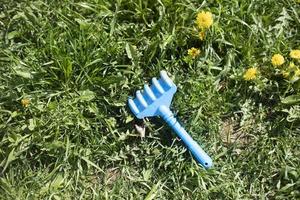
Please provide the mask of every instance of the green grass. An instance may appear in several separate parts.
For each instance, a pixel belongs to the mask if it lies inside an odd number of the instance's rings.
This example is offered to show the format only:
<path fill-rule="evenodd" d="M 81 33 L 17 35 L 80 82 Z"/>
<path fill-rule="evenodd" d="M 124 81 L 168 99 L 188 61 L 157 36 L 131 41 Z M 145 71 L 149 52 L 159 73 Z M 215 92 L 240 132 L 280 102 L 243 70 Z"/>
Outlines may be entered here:
<path fill-rule="evenodd" d="M 271 56 L 279 52 L 286 58 L 285 69 L 290 62 L 289 53 L 291 49 L 300 49 L 300 4 L 293 0 L 246 0 L 211 0 L 207 1 L 185 0 L 118 0 L 61 1 L 55 0 L 21 1 L 2 0 L 0 7 L 0 186 L 0 199 L 224 199 L 300 199 L 300 103 L 300 80 L 288 80 L 279 75 L 280 68 L 274 68 L 271 63 Z M 135 119 L 126 104 L 128 97 L 163 69 L 167 70 L 179 87 L 171 107 L 189 132 L 214 159 L 214 168 L 206 171 L 196 163 L 182 144 L 160 119 L 149 119 L 142 122 Z M 195 22 L 196 14 L 202 10 L 213 12 L 214 24 L 207 32 L 204 42 L 199 40 Z M 249 66 L 258 66 L 259 74 L 254 81 L 244 81 L 243 74 Z M 187 50 L 192 47 L 201 48 L 201 54 L 194 60 L 187 58 Z M 133 124 L 146 123 L 146 137 L 141 139 Z M 21 105 L 21 99 L 30 99 L 28 107 Z M 300 66 L 300 61 L 295 61 L 296 65 Z"/>

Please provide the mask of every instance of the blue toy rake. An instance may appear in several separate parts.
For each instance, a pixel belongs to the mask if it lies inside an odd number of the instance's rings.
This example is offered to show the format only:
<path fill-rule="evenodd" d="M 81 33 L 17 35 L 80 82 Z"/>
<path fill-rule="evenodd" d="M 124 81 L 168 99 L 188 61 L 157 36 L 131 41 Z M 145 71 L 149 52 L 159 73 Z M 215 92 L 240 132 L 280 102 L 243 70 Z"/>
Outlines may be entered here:
<path fill-rule="evenodd" d="M 170 79 L 165 71 L 161 71 L 160 74 L 161 78 L 157 80 L 156 78 L 152 78 L 152 84 L 150 87 L 145 83 L 143 92 L 138 90 L 136 93 L 136 98 L 134 99 L 129 98 L 128 103 L 131 110 L 137 118 L 141 119 L 145 117 L 159 116 L 163 118 L 166 122 L 176 133 L 181 139 L 199 163 L 206 168 L 212 167 L 212 160 L 196 142 L 192 138 L 178 122 L 169 108 L 174 94 L 176 92 L 177 88 L 171 79 Z"/>

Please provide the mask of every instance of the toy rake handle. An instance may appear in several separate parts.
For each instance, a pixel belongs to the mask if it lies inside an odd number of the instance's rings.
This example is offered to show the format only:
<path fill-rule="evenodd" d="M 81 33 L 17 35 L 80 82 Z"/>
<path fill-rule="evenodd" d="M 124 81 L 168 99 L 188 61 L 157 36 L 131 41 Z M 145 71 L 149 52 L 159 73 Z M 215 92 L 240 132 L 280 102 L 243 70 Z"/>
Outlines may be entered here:
<path fill-rule="evenodd" d="M 160 115 L 167 123 L 176 133 L 182 140 L 193 155 L 194 157 L 200 164 L 206 168 L 208 168 L 212 167 L 212 160 L 206 153 L 199 145 L 199 144 L 192 139 L 192 138 L 179 123 L 172 113 L 168 107 L 164 106 L 159 106 Z"/>

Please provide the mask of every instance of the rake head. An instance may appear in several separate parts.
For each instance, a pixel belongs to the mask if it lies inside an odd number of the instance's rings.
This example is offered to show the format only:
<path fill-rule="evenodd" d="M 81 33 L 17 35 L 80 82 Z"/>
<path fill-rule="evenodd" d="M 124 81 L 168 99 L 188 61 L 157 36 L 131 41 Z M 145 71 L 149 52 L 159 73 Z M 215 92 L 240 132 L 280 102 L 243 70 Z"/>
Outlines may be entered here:
<path fill-rule="evenodd" d="M 176 85 L 173 82 L 168 76 L 165 70 L 160 72 L 160 77 L 159 79 L 155 78 L 152 78 L 152 85 L 150 86 L 149 87 L 146 83 L 142 92 L 139 89 L 136 93 L 136 98 L 134 99 L 129 98 L 128 101 L 129 106 L 131 110 L 136 116 L 137 118 L 141 119 L 145 117 L 159 116 L 160 112 L 158 107 L 163 106 L 169 107 L 171 103 L 173 96 L 177 89 Z"/>

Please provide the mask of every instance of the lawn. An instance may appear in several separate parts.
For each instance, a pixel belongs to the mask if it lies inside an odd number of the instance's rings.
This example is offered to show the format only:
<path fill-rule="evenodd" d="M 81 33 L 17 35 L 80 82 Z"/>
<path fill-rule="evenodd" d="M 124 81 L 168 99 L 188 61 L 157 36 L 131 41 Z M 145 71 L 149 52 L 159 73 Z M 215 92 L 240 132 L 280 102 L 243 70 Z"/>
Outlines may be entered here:
<path fill-rule="evenodd" d="M 0 9 L 0 199 L 184 199 L 300 199 L 300 0 L 118 0 L 90 0 L 84 1 L 68 0 L 1 0 Z M 186 148 L 167 125 L 159 118 L 136 119 L 127 105 L 127 99 L 134 96 L 135 92 L 154 77 L 158 77 L 161 70 L 166 70 L 178 88 L 173 100 L 171 109 L 190 134 L 213 159 L 214 168 L 207 170 L 198 165 Z"/>

